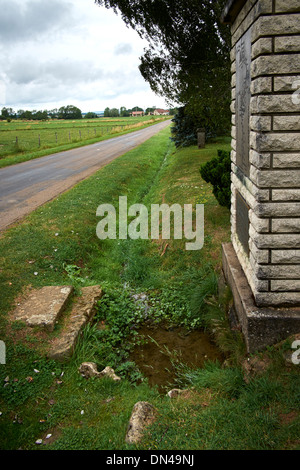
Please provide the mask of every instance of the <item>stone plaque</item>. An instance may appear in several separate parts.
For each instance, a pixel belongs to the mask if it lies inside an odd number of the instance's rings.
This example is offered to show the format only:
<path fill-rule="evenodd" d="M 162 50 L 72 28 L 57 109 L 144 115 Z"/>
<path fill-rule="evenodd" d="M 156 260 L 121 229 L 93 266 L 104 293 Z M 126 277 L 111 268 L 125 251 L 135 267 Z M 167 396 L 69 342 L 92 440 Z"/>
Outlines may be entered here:
<path fill-rule="evenodd" d="M 240 242 L 244 249 L 246 254 L 249 256 L 249 207 L 243 197 L 236 191 L 236 232 Z"/>
<path fill-rule="evenodd" d="M 236 128 L 237 132 L 236 153 L 237 164 L 246 176 L 249 176 L 250 165 L 249 164 L 249 146 L 250 130 L 249 126 L 250 114 L 250 103 L 251 93 L 250 89 L 251 83 L 251 28 L 242 37 L 237 43 L 236 48 Z"/>

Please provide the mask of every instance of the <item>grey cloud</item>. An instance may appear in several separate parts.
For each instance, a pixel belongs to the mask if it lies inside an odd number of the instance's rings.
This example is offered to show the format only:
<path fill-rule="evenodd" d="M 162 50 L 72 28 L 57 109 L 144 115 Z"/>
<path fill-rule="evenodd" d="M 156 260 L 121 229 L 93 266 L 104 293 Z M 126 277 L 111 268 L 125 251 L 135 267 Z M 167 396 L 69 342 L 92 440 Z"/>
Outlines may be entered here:
<path fill-rule="evenodd" d="M 3 43 L 11 43 L 22 42 L 37 38 L 59 28 L 63 25 L 67 26 L 67 21 L 70 16 L 72 8 L 72 4 L 66 1 L 53 0 L 49 1 L 45 0 L 41 2 L 38 0 L 30 0 L 27 2 L 21 3 L 15 0 L 0 0 L 0 41 Z"/>
<path fill-rule="evenodd" d="M 115 55 L 128 55 L 132 53 L 133 49 L 131 45 L 132 44 L 126 43 L 121 43 L 116 46 L 114 51 Z"/>
<path fill-rule="evenodd" d="M 37 62 L 34 58 L 16 60 L 11 66 L 7 68 L 6 73 L 9 82 L 12 82 L 18 85 L 25 85 L 31 83 L 62 83 L 70 85 L 83 82 L 89 82 L 101 79 L 103 76 L 103 72 L 92 63 L 88 61 L 76 61 L 69 59 L 61 59 L 44 63 Z"/>

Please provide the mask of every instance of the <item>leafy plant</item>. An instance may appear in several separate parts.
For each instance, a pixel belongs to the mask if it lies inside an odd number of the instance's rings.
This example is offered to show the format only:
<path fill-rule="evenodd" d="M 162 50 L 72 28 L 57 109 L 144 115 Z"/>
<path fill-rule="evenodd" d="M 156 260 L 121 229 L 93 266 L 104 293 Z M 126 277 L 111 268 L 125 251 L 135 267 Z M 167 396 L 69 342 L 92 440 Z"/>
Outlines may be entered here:
<path fill-rule="evenodd" d="M 86 282 L 86 278 L 85 280 L 81 275 L 81 269 L 79 266 L 66 264 L 64 262 L 63 267 L 67 274 L 75 290 L 75 291 L 79 291 L 81 286 Z"/>
<path fill-rule="evenodd" d="M 218 157 L 214 158 L 210 161 L 203 165 L 200 169 L 200 173 L 202 178 L 207 182 L 213 184 L 213 193 L 220 205 L 225 207 L 230 208 L 231 204 L 231 165 L 230 152 L 221 150 L 218 150 Z"/>
<path fill-rule="evenodd" d="M 117 371 L 118 375 L 122 376 L 121 377 L 129 379 L 130 383 L 135 383 L 140 381 L 144 381 L 145 379 L 143 375 L 137 367 L 134 361 L 127 361 L 118 366 Z"/>
<path fill-rule="evenodd" d="M 103 366 L 110 366 L 116 368 L 120 367 L 128 358 L 129 352 L 137 340 L 137 328 L 140 323 L 144 321 L 144 315 L 143 310 L 136 305 L 129 290 L 125 290 L 121 288 L 109 288 L 98 303 L 98 311 L 94 319 L 102 326 L 98 332 L 99 338 L 97 356 Z"/>

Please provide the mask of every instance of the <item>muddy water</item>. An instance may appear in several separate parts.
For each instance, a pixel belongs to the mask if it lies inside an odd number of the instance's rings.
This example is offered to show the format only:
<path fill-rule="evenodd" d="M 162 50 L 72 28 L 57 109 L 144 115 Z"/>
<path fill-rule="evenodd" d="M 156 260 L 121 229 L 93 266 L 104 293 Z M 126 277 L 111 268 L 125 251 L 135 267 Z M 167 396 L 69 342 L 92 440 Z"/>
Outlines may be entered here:
<path fill-rule="evenodd" d="M 206 360 L 218 360 L 222 363 L 224 359 L 220 352 L 212 342 L 208 334 L 202 331 L 193 331 L 189 333 L 181 328 L 176 328 L 170 329 L 160 326 L 159 327 L 143 326 L 139 331 L 139 335 L 146 339 L 147 343 L 136 347 L 131 355 L 131 359 L 135 362 L 141 372 L 148 380 L 150 386 L 157 386 L 161 393 L 165 393 L 176 385 L 176 372 L 175 363 L 181 363 L 193 368 L 202 368 Z"/>

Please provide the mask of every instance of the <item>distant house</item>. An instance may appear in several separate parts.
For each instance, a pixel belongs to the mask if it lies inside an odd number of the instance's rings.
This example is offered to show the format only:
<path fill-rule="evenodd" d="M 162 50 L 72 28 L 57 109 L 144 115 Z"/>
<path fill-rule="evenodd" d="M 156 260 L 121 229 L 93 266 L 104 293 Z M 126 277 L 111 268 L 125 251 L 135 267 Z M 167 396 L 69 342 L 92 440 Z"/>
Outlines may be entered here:
<path fill-rule="evenodd" d="M 169 110 L 160 109 L 156 109 L 150 114 L 157 115 L 169 115 Z"/>
<path fill-rule="evenodd" d="M 130 116 L 135 117 L 144 116 L 144 112 L 142 111 L 134 111 L 130 113 Z"/>

